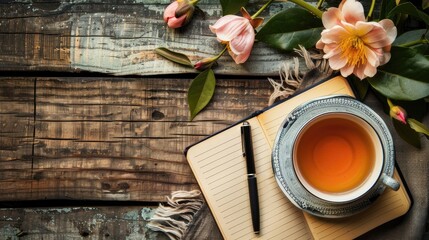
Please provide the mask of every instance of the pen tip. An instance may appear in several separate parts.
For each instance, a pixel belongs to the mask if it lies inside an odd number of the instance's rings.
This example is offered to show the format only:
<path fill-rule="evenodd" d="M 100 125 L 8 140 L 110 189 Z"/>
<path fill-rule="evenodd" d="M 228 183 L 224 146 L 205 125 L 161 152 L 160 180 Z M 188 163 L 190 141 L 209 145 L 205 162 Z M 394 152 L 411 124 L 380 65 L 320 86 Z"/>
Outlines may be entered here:
<path fill-rule="evenodd" d="M 243 124 L 245 126 L 249 125 L 250 124 L 246 121 L 244 121 Z"/>

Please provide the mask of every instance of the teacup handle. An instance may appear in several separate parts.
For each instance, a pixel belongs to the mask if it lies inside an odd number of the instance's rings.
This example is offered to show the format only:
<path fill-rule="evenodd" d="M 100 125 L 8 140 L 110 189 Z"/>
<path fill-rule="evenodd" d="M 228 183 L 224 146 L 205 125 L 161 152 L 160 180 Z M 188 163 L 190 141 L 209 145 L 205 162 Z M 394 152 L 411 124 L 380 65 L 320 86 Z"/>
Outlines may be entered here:
<path fill-rule="evenodd" d="M 397 191 L 399 189 L 400 185 L 394 178 L 390 177 L 384 173 L 383 173 L 381 177 L 382 182 L 387 186 L 394 190 L 395 191 Z"/>

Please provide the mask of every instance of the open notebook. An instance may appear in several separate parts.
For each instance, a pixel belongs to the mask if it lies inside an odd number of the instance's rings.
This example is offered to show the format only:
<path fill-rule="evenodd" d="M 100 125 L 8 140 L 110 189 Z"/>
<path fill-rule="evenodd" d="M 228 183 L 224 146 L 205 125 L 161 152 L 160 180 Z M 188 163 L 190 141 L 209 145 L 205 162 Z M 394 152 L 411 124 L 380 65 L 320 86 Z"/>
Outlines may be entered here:
<path fill-rule="evenodd" d="M 324 219 L 312 216 L 295 207 L 286 197 L 277 184 L 273 172 L 271 162 L 271 151 L 279 127 L 289 112 L 302 103 L 317 97 L 340 94 L 353 96 L 353 92 L 346 80 L 341 77 L 335 77 L 274 106 L 259 112 L 245 119 L 252 126 L 252 135 L 259 195 L 261 229 L 259 236 L 253 233 L 248 192 L 246 164 L 242 154 L 240 131 L 240 122 L 189 147 L 186 152 L 187 159 L 223 236 L 226 239 L 352 239 L 388 221 L 405 214 L 410 207 L 411 201 L 402 183 L 400 190 L 396 191 L 387 190 L 369 209 L 352 217 L 337 219 Z M 397 171 L 395 177 L 400 180 Z"/>

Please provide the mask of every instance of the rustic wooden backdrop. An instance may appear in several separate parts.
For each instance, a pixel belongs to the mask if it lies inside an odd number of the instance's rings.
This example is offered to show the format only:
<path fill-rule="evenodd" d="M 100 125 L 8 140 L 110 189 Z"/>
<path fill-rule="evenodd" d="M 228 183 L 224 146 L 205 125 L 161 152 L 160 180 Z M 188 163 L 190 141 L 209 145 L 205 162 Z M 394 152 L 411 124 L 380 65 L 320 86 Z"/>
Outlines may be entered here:
<path fill-rule="evenodd" d="M 0 5 L 0 70 L 43 70 L 69 72 L 92 71 L 120 75 L 135 75 L 186 73 L 194 71 L 166 61 L 152 51 L 157 47 L 167 47 L 186 54 L 194 62 L 203 58 L 216 55 L 223 49 L 209 29 L 209 25 L 214 23 L 222 13 L 219 1 L 201 1 L 198 5 L 203 12 L 196 12 L 191 23 L 183 28 L 174 30 L 167 27 L 163 20 L 163 11 L 171 0 L 137 0 L 109 1 L 105 3 L 99 1 L 85 0 L 68 1 L 64 0 L 53 0 L 41 1 L 37 0 L 21 1 L 10 0 Z M 250 62 L 239 66 L 235 64 L 230 57 L 226 56 L 221 58 L 217 72 L 236 75 L 263 75 L 277 73 L 279 63 L 291 57 L 260 44 L 255 45 Z M 274 14 L 282 9 L 295 6 L 291 3 L 275 3 L 262 15 L 269 16 Z M 249 6 L 249 11 L 259 9 L 265 1 L 255 0 Z"/>

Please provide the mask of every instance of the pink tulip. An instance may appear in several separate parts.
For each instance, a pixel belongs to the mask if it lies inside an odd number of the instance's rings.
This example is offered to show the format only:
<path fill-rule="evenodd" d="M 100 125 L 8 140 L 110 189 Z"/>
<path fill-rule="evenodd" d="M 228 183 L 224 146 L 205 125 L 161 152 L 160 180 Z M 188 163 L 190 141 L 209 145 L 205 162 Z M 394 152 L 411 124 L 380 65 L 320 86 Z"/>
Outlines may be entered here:
<path fill-rule="evenodd" d="M 164 20 L 170 28 L 178 28 L 183 26 L 187 24 L 192 17 L 194 9 L 194 5 L 187 0 L 177 0 L 168 5 L 164 12 Z"/>
<path fill-rule="evenodd" d="M 224 16 L 217 21 L 214 25 L 210 26 L 211 31 L 216 34 L 218 41 L 222 43 L 227 44 L 228 51 L 233 59 L 237 64 L 244 63 L 249 57 L 254 43 L 255 35 L 254 27 L 263 22 L 259 19 L 255 20 L 251 20 L 249 15 L 243 8 L 242 12 L 244 17 L 233 15 L 228 15 Z"/>
<path fill-rule="evenodd" d="M 342 76 L 346 77 L 353 74 L 362 80 L 367 77 L 371 77 L 375 75 L 377 71 L 377 67 L 386 63 L 391 59 L 390 50 L 392 42 L 396 39 L 397 30 L 392 21 L 388 19 L 381 20 L 380 22 L 366 22 L 362 4 L 354 0 L 343 0 L 338 8 L 330 8 L 323 13 L 322 20 L 325 29 L 321 34 L 321 39 L 317 42 L 316 47 L 323 50 L 325 54 L 323 58 L 328 59 L 330 67 L 335 70 L 340 70 Z"/>

